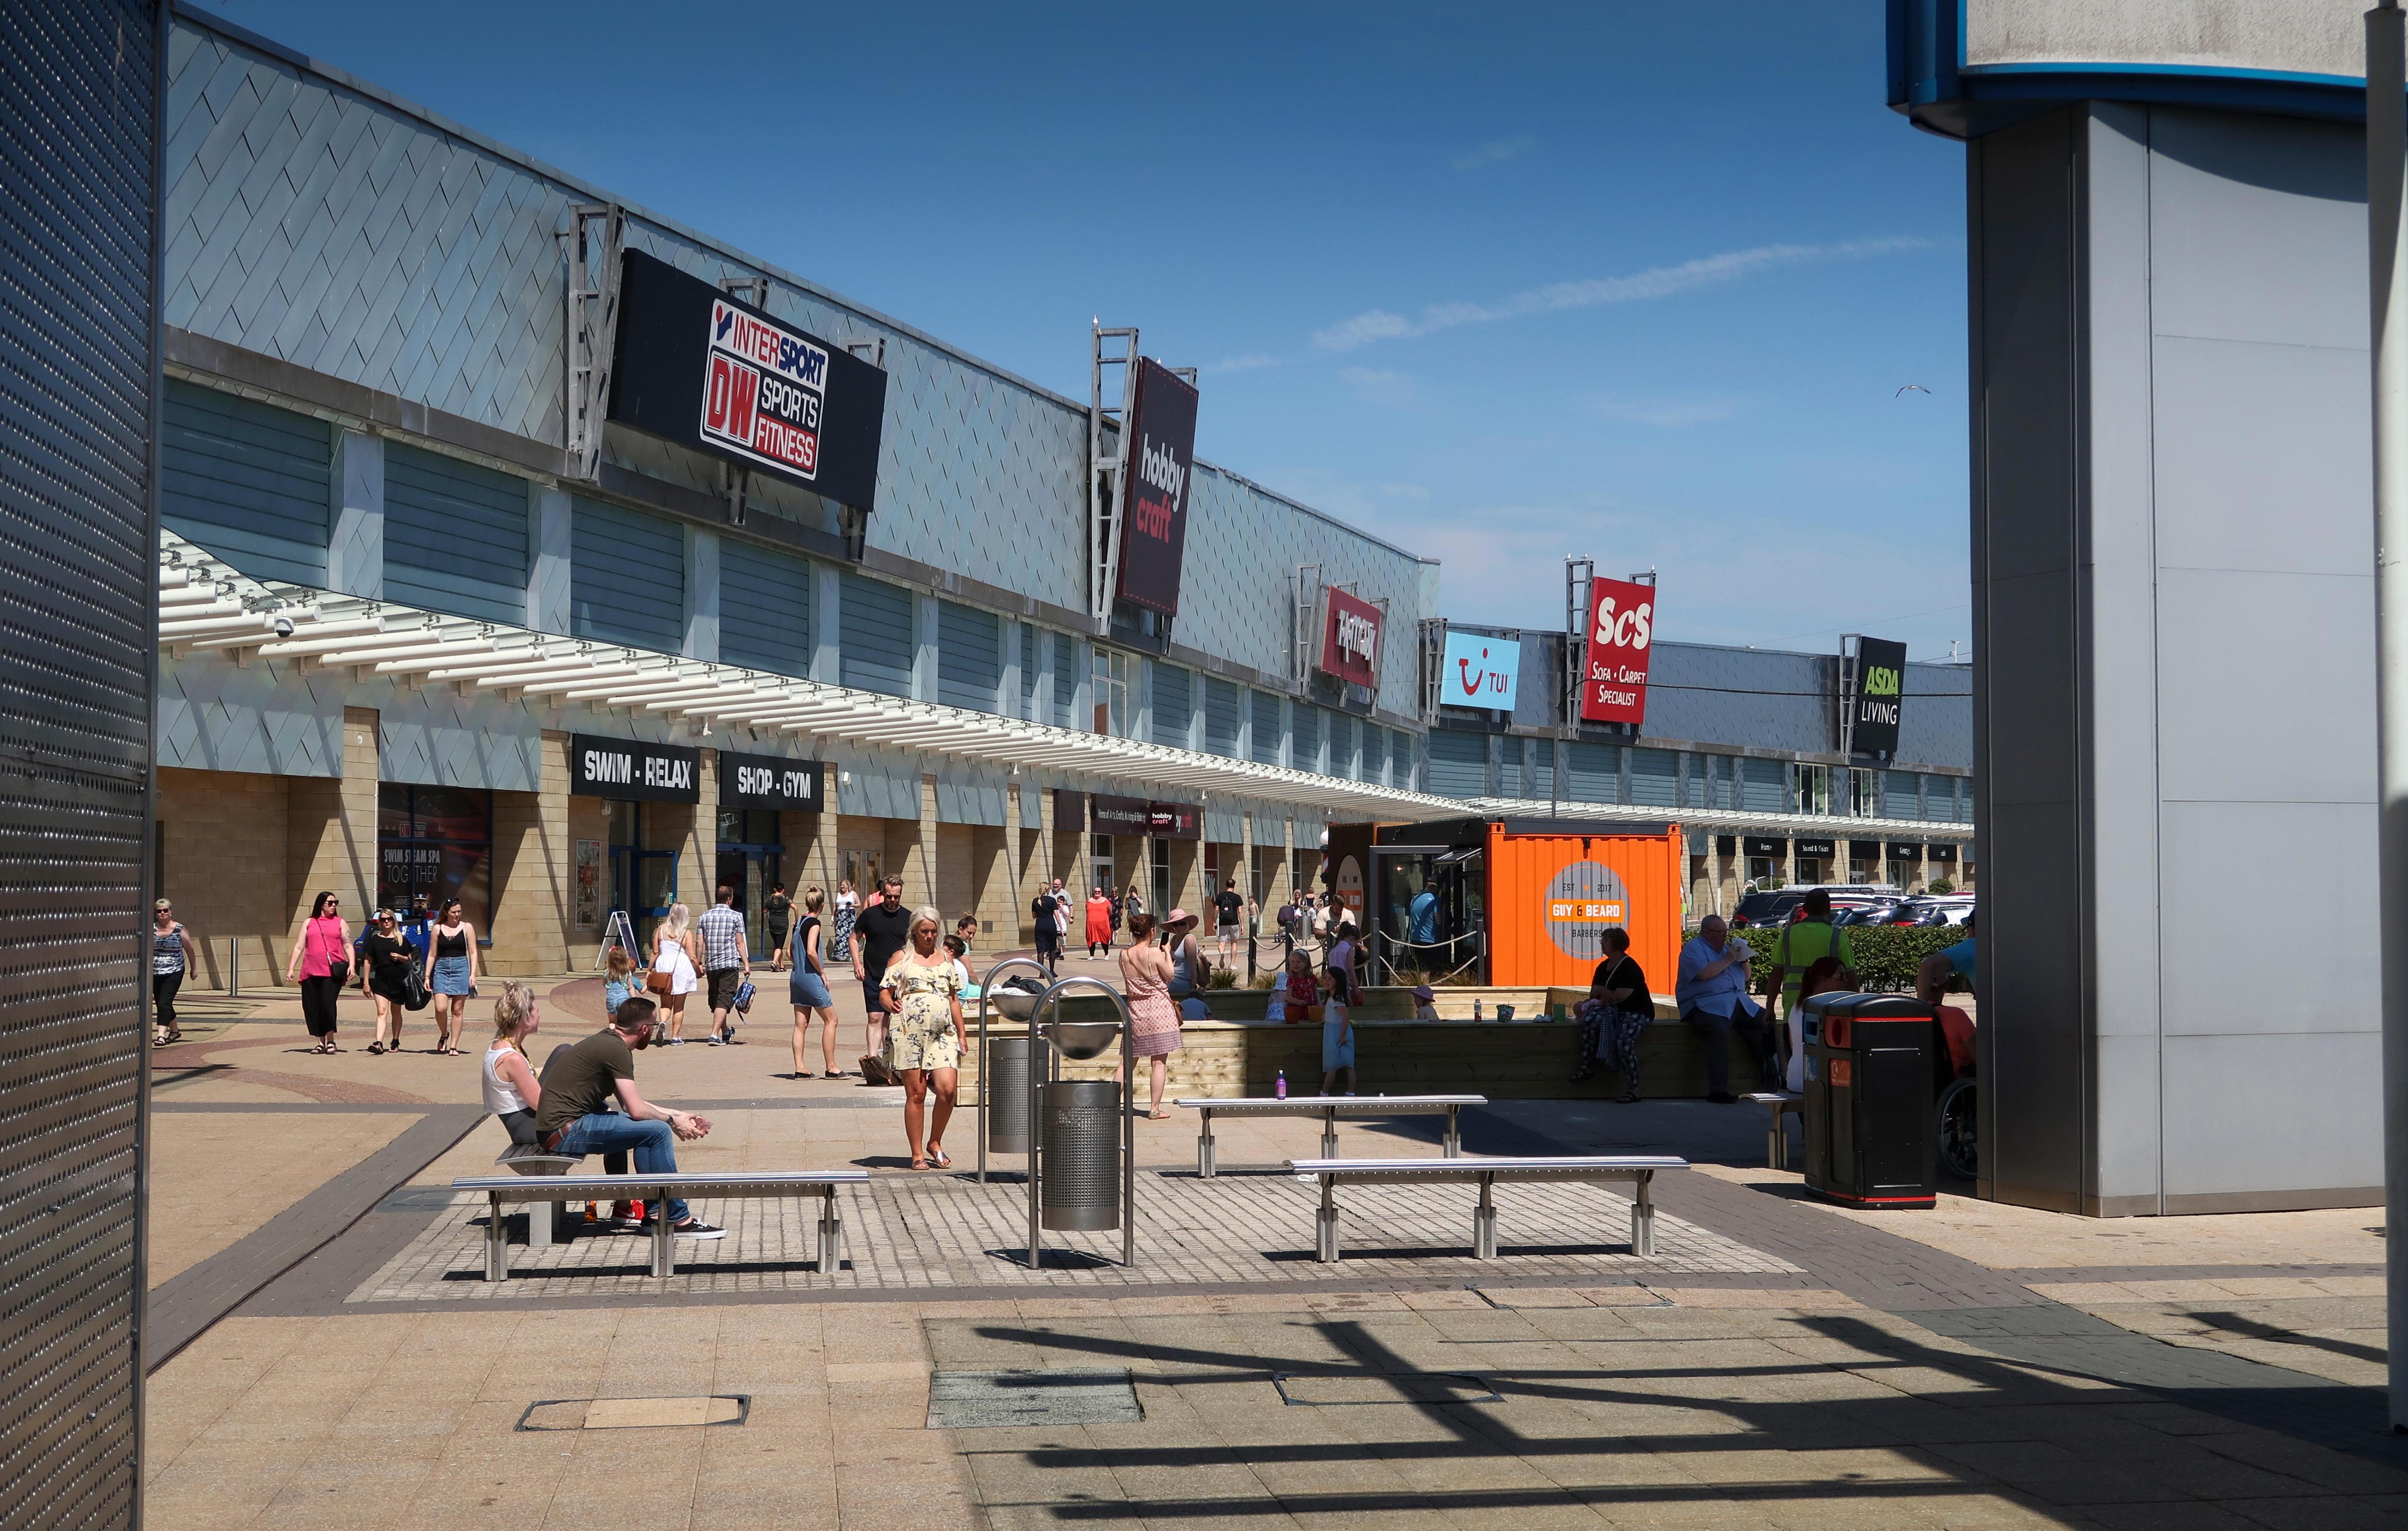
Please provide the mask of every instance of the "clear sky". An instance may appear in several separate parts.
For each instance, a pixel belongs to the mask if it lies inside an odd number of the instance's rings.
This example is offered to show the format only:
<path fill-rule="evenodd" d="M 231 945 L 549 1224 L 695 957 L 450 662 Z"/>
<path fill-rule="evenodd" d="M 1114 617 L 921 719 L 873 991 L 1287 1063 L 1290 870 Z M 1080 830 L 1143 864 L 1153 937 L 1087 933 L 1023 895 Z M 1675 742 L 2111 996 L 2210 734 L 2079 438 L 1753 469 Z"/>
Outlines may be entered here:
<path fill-rule="evenodd" d="M 1969 635 L 1962 150 L 1914 131 L 1883 105 L 1883 8 L 1871 0 L 1791 6 L 1588 5 L 810 6 L 206 0 L 211 9 L 1068 394 L 1085 397 L 1089 320 L 1140 326 L 1146 353 L 1204 369 L 1199 454 L 1445 562 L 1442 609 L 1458 621 L 1558 626 L 1564 555 L 1592 555 L 1607 574 L 1661 568 L 1660 634 L 1677 639 L 1829 651 L 1842 630 L 1902 638 L 1923 658 Z"/>

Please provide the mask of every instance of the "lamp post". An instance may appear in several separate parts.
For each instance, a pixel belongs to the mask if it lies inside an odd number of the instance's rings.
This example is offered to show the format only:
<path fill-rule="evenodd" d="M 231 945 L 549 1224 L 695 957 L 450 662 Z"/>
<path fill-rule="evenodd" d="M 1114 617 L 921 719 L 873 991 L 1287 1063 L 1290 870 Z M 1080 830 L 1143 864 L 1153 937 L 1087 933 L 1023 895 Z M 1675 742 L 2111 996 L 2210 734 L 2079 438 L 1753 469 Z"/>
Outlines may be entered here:
<path fill-rule="evenodd" d="M 2408 240 L 2402 238 L 2403 176 L 2408 176 L 2408 59 L 2403 58 L 2404 16 L 2396 0 L 2384 0 L 2366 14 L 2366 98 L 2377 651 L 2379 921 L 2386 1228 L 2408 1234 L 2408 591 L 2400 562 L 2408 552 L 2408 272 L 2402 269 Z M 2394 1432 L 2408 1430 L 2408 1255 L 2398 1238 L 2386 1240 L 2389 1422 Z"/>

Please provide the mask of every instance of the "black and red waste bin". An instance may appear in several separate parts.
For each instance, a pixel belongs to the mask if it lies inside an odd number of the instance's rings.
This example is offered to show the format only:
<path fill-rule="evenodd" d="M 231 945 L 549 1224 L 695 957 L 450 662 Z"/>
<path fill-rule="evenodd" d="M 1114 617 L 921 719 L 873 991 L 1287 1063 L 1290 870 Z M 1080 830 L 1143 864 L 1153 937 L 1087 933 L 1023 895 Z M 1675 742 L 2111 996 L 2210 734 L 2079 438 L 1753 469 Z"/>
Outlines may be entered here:
<path fill-rule="evenodd" d="M 1799 1007 L 1806 1064 L 1802 1122 L 1805 1145 L 1805 1182 L 1809 1189 L 1844 1205 L 1886 1209 L 1931 1208 L 1936 1204 L 1933 1089 L 1934 1051 L 1940 1044 L 1934 1009 L 1911 995 L 1831 993 L 1810 997 Z"/>

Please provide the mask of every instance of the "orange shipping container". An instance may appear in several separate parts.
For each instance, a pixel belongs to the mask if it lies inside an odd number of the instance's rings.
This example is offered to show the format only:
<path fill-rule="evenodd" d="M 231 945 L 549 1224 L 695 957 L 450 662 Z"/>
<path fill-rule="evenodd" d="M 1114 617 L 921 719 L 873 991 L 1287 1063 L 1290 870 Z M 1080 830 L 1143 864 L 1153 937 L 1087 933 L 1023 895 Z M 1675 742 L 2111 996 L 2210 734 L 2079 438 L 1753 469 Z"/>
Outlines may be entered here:
<path fill-rule="evenodd" d="M 1682 937 L 1684 837 L 1679 824 L 1615 824 L 1602 821 L 1490 821 L 1487 835 L 1491 982 L 1502 986 L 1555 984 L 1586 988 L 1599 957 L 1598 935 L 1609 926 L 1622 925 L 1632 937 L 1631 955 L 1641 964 L 1657 998 L 1670 997 Z"/>

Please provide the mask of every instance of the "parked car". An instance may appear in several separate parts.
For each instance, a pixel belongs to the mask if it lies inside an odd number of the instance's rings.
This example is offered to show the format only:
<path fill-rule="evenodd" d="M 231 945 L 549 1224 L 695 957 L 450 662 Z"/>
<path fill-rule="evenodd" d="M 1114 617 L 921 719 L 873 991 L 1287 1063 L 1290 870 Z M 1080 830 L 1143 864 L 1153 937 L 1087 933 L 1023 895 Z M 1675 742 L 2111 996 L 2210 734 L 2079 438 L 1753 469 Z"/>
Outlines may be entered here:
<path fill-rule="evenodd" d="M 1804 900 L 1803 890 L 1785 890 L 1754 893 L 1743 896 L 1727 922 L 1732 928 L 1774 927 L 1788 923 Z"/>

